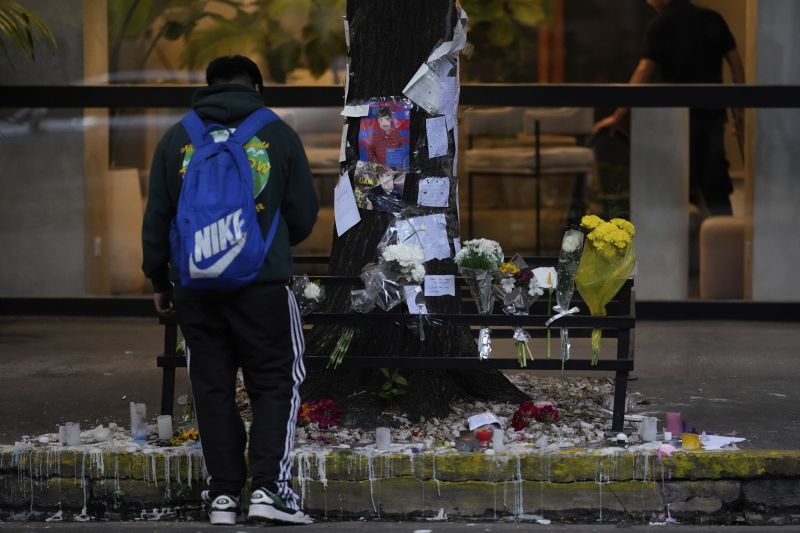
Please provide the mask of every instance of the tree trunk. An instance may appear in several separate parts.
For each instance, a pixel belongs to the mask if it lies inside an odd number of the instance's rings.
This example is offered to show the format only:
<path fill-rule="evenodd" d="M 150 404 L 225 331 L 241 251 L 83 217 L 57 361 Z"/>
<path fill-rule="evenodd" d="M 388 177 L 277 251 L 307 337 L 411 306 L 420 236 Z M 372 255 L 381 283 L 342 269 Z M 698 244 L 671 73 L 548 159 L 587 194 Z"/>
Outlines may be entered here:
<path fill-rule="evenodd" d="M 348 0 L 347 10 L 350 32 L 350 73 L 348 102 L 364 102 L 374 97 L 402 97 L 402 90 L 438 44 L 452 39 L 458 13 L 453 0 Z M 406 370 L 402 373 L 408 382 L 407 391 L 393 402 L 392 408 L 403 411 L 413 420 L 425 417 L 440 417 L 449 413 L 449 404 L 456 398 L 477 398 L 498 401 L 518 401 L 527 398 L 498 371 Z M 403 325 L 358 328 L 347 354 L 423 356 L 428 355 L 478 357 L 476 343 L 467 327 L 447 325 L 427 329 L 425 342 Z M 345 424 L 370 427 L 379 422 L 379 414 L 387 408 L 386 401 L 378 396 L 385 379 L 379 371 L 338 369 L 310 373 L 303 387 L 303 399 L 331 398 L 343 407 Z M 453 160 L 456 153 L 454 130 L 449 133 L 448 155 L 431 160 L 427 158 L 426 119 L 434 116 L 414 104 L 411 111 L 410 138 L 412 172 L 406 175 L 403 199 L 407 205 L 416 205 L 420 176 L 446 176 L 450 178 L 449 208 L 434 210 L 446 214 L 448 240 L 459 237 L 457 208 L 458 194 L 457 179 L 453 172 Z M 360 209 L 361 222 L 340 237 L 334 236 L 329 270 L 332 275 L 357 276 L 367 263 L 376 261 L 378 244 L 394 214 Z M 341 336 L 342 327 L 317 326 L 308 333 L 307 350 L 310 355 L 329 356 Z M 358 159 L 358 137 L 360 118 L 348 118 L 348 141 L 347 160 L 344 166 L 352 179 L 354 166 Z M 325 311 L 345 312 L 350 309 L 350 287 L 327 288 Z M 433 313 L 460 313 L 459 297 L 426 297 L 427 308 Z M 452 259 L 425 262 L 426 274 L 457 274 L 457 269 Z"/>

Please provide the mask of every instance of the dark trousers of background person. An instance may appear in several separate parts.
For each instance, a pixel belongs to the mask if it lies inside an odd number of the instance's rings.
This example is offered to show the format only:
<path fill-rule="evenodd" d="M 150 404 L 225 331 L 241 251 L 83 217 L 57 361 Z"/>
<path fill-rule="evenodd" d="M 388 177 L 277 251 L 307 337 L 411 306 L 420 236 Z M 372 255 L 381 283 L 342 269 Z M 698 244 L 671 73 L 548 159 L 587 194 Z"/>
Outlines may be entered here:
<path fill-rule="evenodd" d="M 725 111 L 692 110 L 690 116 L 690 200 L 702 211 L 707 210 L 710 215 L 732 215 L 730 196 L 733 190 L 729 173 L 729 164 L 726 157 L 724 143 Z"/>
<path fill-rule="evenodd" d="M 235 402 L 235 387 L 238 368 L 242 368 L 245 386 L 250 399 L 253 418 L 250 433 L 248 454 L 253 488 L 263 487 L 281 496 L 288 505 L 295 508 L 297 498 L 290 486 L 291 472 L 290 452 L 293 445 L 297 415 L 300 405 L 299 388 L 305 376 L 303 360 L 304 342 L 300 315 L 292 290 L 283 284 L 253 284 L 237 291 L 207 292 L 176 289 L 174 300 L 178 321 L 185 339 L 189 358 L 189 372 L 205 463 L 210 476 L 212 497 L 222 493 L 238 496 L 246 482 L 245 448 L 247 443 L 245 428 Z"/>

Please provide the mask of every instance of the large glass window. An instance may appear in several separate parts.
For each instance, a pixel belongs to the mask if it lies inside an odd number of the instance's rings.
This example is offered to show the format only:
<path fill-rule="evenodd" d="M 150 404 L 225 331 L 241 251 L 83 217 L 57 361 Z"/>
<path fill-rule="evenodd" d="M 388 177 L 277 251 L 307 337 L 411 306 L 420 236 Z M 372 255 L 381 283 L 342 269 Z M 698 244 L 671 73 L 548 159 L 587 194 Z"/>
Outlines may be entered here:
<path fill-rule="evenodd" d="M 148 288 L 140 272 L 139 231 L 152 153 L 162 133 L 181 116 L 185 108 L 148 107 L 148 101 L 123 102 L 119 108 L 59 108 L 59 86 L 127 84 L 149 86 L 203 84 L 206 61 L 220 54 L 243 53 L 255 58 L 270 85 L 322 85 L 341 92 L 345 75 L 344 0 L 204 2 L 126 0 L 101 2 L 31 0 L 24 3 L 51 28 L 59 46 L 52 50 L 42 42 L 33 62 L 13 46 L 0 59 L 2 84 L 53 86 L 52 102 L 38 108 L 21 107 L 13 101 L 0 101 L 0 187 L 0 246 L 15 252 L 3 263 L 0 296 L 80 296 L 94 294 L 147 294 Z M 610 217 L 628 215 L 643 225 L 639 243 L 642 269 L 651 263 L 681 273 L 668 290 L 652 292 L 651 299 L 743 299 L 800 301 L 798 293 L 779 289 L 790 277 L 786 270 L 799 259 L 791 247 L 790 221 L 798 200 L 792 181 L 797 110 L 748 109 L 736 133 L 730 110 L 702 111 L 677 108 L 666 98 L 662 109 L 634 108 L 611 130 L 593 131 L 593 127 L 617 108 L 602 103 L 552 107 L 505 105 L 491 96 L 480 96 L 460 109 L 459 165 L 462 236 L 498 239 L 508 253 L 553 254 L 564 228 L 588 211 Z M 461 83 L 598 84 L 627 82 L 645 54 L 648 31 L 657 14 L 645 0 L 547 0 L 503 1 L 463 0 L 471 22 L 469 37 L 472 46 L 461 62 Z M 791 85 L 800 82 L 796 67 L 789 62 L 793 19 L 784 0 L 694 0 L 695 5 L 719 12 L 735 42 L 748 84 Z M 295 251 L 298 255 L 327 256 L 333 233 L 332 191 L 338 175 L 342 120 L 339 109 L 306 101 L 275 109 L 300 133 L 310 160 L 323 210 L 313 235 Z M 697 181 L 708 182 L 696 156 L 696 139 L 704 139 L 731 180 L 712 181 L 706 193 L 729 199 L 731 212 L 717 213 L 703 195 L 696 195 Z M 727 60 L 719 65 L 726 85 L 734 79 Z M 657 67 L 648 81 L 663 82 L 665 74 Z M 703 114 L 717 117 L 703 130 Z"/>

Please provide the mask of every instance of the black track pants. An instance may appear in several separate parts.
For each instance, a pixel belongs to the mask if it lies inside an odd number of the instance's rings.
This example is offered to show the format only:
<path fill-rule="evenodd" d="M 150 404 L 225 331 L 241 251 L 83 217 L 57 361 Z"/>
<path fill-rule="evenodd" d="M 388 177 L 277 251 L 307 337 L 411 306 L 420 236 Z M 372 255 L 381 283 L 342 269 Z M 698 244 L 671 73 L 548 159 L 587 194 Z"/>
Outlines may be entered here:
<path fill-rule="evenodd" d="M 174 297 L 178 321 L 186 341 L 189 355 L 189 373 L 195 402 L 204 457 L 211 480 L 211 495 L 223 493 L 238 495 L 246 483 L 246 469 L 244 457 L 246 442 L 245 428 L 235 404 L 235 381 L 238 367 L 242 368 L 245 386 L 251 401 L 253 420 L 250 430 L 249 459 L 254 488 L 264 487 L 282 496 L 287 504 L 295 506 L 297 498 L 290 486 L 291 474 L 290 453 L 294 439 L 297 415 L 300 405 L 299 387 L 305 376 L 303 360 L 304 342 L 299 311 L 291 290 L 283 285 L 257 285 L 232 292 L 209 293 L 177 289 Z"/>

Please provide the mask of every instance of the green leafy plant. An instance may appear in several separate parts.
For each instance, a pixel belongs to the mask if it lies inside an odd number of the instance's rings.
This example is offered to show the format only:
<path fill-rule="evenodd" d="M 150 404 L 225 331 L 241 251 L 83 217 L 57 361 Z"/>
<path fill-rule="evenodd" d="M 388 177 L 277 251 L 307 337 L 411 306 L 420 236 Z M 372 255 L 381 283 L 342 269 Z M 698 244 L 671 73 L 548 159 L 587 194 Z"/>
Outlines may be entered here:
<path fill-rule="evenodd" d="M 408 382 L 403 376 L 399 374 L 398 370 L 392 370 L 385 368 L 380 368 L 381 373 L 385 379 L 379 396 L 385 400 L 389 401 L 407 393 Z"/>
<path fill-rule="evenodd" d="M 543 23 L 548 23 L 553 20 L 553 0 L 462 0 L 461 4 L 469 17 L 468 40 L 475 45 L 472 57 L 463 62 L 465 69 L 463 75 L 465 80 L 479 82 L 518 82 L 535 81 L 535 73 L 531 67 L 531 61 L 536 57 L 537 39 L 537 27 Z"/>
<path fill-rule="evenodd" d="M 147 42 L 147 50 L 141 60 L 142 66 L 162 38 L 171 41 L 183 40 L 180 66 L 194 69 L 203 66 L 216 57 L 223 55 L 256 53 L 261 56 L 268 68 L 267 77 L 278 83 L 285 82 L 289 73 L 300 68 L 306 68 L 317 78 L 328 70 L 333 59 L 346 54 L 344 30 L 342 20 L 345 10 L 346 0 L 253 0 L 246 2 L 231 0 L 117 0 L 110 5 L 109 34 L 113 47 L 111 55 L 112 71 L 119 63 L 122 42 L 126 39 L 144 38 Z"/>
<path fill-rule="evenodd" d="M 15 0 L 0 0 L 0 51 L 14 68 L 6 41 L 20 49 L 32 60 L 36 59 L 38 41 L 43 40 L 53 48 L 57 45 L 54 36 L 42 20 Z"/>

